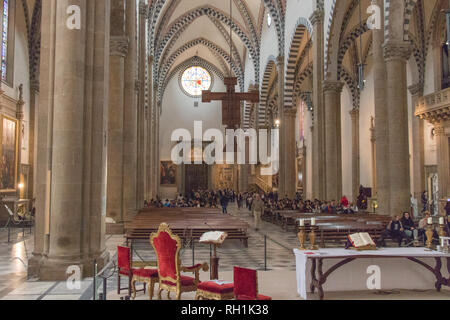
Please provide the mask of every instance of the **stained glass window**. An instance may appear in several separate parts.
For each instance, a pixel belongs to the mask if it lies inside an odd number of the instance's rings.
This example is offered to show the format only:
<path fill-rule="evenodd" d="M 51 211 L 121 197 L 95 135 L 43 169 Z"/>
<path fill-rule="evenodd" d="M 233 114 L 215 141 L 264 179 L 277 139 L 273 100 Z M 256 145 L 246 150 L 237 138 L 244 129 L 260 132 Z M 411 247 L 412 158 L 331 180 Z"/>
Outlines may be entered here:
<path fill-rule="evenodd" d="M 2 76 L 2 80 L 6 80 L 7 64 L 8 41 L 9 23 L 9 0 L 3 0 L 3 17 L 2 22 L 3 20 L 2 33 L 2 59 L 1 64 Z"/>
<path fill-rule="evenodd" d="M 211 88 L 212 80 L 210 73 L 205 69 L 196 65 L 185 70 L 181 78 L 181 83 L 182 87 L 186 93 L 192 96 L 197 97 L 201 96 L 203 90 L 208 90 Z"/>

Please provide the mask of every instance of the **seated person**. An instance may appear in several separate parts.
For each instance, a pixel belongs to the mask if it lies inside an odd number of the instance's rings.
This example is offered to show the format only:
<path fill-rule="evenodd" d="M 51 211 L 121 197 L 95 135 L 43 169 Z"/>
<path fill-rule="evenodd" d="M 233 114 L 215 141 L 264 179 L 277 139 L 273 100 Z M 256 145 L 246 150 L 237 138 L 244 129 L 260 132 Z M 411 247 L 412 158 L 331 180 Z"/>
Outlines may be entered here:
<path fill-rule="evenodd" d="M 409 239 L 419 240 L 418 239 L 418 235 L 419 233 L 415 226 L 415 224 L 411 217 L 409 212 L 404 212 L 402 217 L 401 220 L 401 224 L 403 225 L 404 231 L 405 236 Z"/>
<path fill-rule="evenodd" d="M 385 239 L 387 238 L 391 238 L 398 241 L 398 244 L 400 248 L 404 235 L 404 229 L 399 216 L 395 216 L 390 222 L 387 227 L 386 230 L 382 232 L 381 237 L 377 240 L 377 245 L 380 246 L 386 247 Z"/>
<path fill-rule="evenodd" d="M 449 236 L 450 238 L 450 216 L 445 217 L 447 218 L 445 229 L 445 230 L 447 234 L 447 236 Z"/>

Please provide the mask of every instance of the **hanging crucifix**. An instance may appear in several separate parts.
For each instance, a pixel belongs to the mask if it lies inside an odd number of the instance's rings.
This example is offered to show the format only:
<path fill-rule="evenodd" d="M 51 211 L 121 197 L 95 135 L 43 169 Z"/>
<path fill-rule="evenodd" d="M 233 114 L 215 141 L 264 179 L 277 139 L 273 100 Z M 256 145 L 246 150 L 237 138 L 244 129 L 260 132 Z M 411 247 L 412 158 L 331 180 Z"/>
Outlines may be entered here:
<path fill-rule="evenodd" d="M 259 91 L 252 91 L 248 93 L 235 93 L 235 87 L 237 84 L 237 77 L 228 77 L 224 79 L 224 83 L 227 89 L 226 92 L 220 93 L 214 93 L 210 91 L 203 91 L 202 96 L 202 103 L 209 103 L 213 101 L 222 101 L 222 124 L 226 126 L 231 129 L 238 128 L 241 124 L 241 101 L 246 101 L 255 103 L 259 102 Z"/>
<path fill-rule="evenodd" d="M 231 19 L 230 26 L 230 62 L 229 77 L 224 78 L 224 83 L 226 87 L 226 92 L 220 93 L 213 93 L 210 91 L 203 91 L 202 96 L 202 103 L 209 103 L 213 101 L 222 101 L 222 124 L 231 129 L 239 128 L 241 125 L 241 102 L 246 101 L 254 103 L 259 103 L 259 91 L 255 90 L 248 93 L 235 93 L 235 87 L 237 84 L 237 78 L 232 76 L 231 68 L 232 54 L 232 48 L 233 44 L 232 39 L 232 2 L 230 1 L 230 15 Z"/>

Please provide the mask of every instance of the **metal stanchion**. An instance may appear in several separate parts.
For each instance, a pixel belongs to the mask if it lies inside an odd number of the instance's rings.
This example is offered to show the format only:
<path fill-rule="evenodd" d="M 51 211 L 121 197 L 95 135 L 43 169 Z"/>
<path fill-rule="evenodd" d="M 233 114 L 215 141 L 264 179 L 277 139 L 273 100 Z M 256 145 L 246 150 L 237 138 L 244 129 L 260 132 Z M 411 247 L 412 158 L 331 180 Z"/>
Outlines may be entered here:
<path fill-rule="evenodd" d="M 192 264 L 194 267 L 195 263 L 195 242 L 193 238 L 191 243 L 192 247 Z"/>
<path fill-rule="evenodd" d="M 264 261 L 265 265 L 264 270 L 267 271 L 267 237 L 265 234 L 264 239 L 264 260 L 265 262 Z"/>
<path fill-rule="evenodd" d="M 95 302 L 96 298 L 96 286 L 97 270 L 97 264 L 96 260 L 94 260 L 93 269 L 93 299 Z"/>

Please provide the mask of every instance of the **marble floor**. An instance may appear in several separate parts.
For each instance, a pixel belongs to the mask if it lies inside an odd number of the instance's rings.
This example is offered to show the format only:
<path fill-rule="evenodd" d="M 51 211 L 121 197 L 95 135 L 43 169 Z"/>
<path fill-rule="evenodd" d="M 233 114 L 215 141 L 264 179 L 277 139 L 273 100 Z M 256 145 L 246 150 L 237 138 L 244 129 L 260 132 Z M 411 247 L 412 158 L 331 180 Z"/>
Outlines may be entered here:
<path fill-rule="evenodd" d="M 286 232 L 279 227 L 262 221 L 262 225 L 258 233 L 249 227 L 249 245 L 247 249 L 238 241 L 227 241 L 218 251 L 220 258 L 220 278 L 226 281 L 232 281 L 232 271 L 234 266 L 240 266 L 259 270 L 258 280 L 261 294 L 269 295 L 277 300 L 299 300 L 296 288 L 295 264 L 292 249 L 298 245 L 298 241 L 293 231 Z M 93 296 L 93 278 L 88 278 L 83 280 L 78 288 L 68 288 L 67 282 L 40 282 L 33 279 L 27 279 L 26 269 L 28 258 L 32 255 L 33 245 L 33 236 L 28 233 L 22 234 L 21 230 L 15 230 L 10 244 L 7 240 L 7 230 L 0 229 L 0 300 L 91 300 Z M 418 300 L 450 300 L 450 291 L 446 290 L 440 293 L 433 291 L 414 291 L 396 290 L 387 292 L 345 292 L 327 293 L 326 299 L 347 300 L 409 299 Z M 208 262 L 210 255 L 210 247 L 196 243 L 193 252 L 191 247 L 184 248 L 181 253 L 183 265 L 191 265 L 194 257 L 195 263 Z M 135 261 L 155 261 L 156 259 L 149 243 L 142 243 L 134 246 L 133 256 Z M 117 278 L 114 273 L 107 279 L 107 300 L 123 300 L 127 295 L 127 290 L 122 291 L 121 295 L 117 295 Z M 107 236 L 106 245 L 112 256 L 111 268 L 114 272 L 115 253 L 117 245 L 124 244 L 123 236 Z M 247 210 L 239 210 L 233 205 L 229 213 L 248 222 L 252 227 L 253 219 Z M 139 293 L 136 300 L 147 300 L 149 296 Z M 184 294 L 182 299 L 193 299 L 196 294 Z M 206 281 L 209 277 L 209 273 L 201 273 L 201 279 Z M 127 279 L 122 279 L 122 287 L 127 287 Z M 97 282 L 96 287 L 102 289 L 102 284 Z"/>

